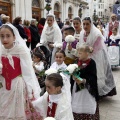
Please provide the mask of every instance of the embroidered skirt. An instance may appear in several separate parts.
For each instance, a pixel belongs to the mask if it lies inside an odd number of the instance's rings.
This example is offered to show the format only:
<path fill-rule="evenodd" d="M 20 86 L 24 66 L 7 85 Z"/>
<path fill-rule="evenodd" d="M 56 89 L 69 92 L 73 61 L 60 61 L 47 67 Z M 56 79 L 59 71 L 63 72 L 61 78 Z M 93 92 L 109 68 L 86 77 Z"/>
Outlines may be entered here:
<path fill-rule="evenodd" d="M 96 113 L 94 114 L 81 114 L 73 113 L 74 119 L 75 120 L 100 120 L 99 111 L 99 105 L 97 103 Z"/>

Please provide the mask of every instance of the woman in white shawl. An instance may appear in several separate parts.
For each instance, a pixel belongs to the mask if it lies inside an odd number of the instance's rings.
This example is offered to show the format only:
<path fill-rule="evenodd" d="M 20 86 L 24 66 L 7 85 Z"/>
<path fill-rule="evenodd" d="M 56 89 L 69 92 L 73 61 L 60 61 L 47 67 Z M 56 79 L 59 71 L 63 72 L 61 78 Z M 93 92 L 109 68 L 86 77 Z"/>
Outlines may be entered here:
<path fill-rule="evenodd" d="M 9 23 L 10 24 L 3 24 L 0 30 L 0 75 L 0 100 L 0 120 L 11 120 L 9 119 L 16 120 L 24 120 L 28 119 L 26 117 L 26 99 L 30 99 L 30 100 L 34 98 L 36 99 L 39 97 L 41 89 L 40 88 L 37 80 L 32 66 L 32 62 L 30 52 L 26 45 L 26 44 L 19 34 L 18 30 L 13 25 Z M 9 44 L 9 48 L 8 46 Z M 26 95 L 27 93 L 27 97 Z"/>
<path fill-rule="evenodd" d="M 116 95 L 115 83 L 114 80 L 111 69 L 110 64 L 108 60 L 108 58 L 106 48 L 104 42 L 104 38 L 100 31 L 94 26 L 90 17 L 85 17 L 83 20 L 83 29 L 80 34 L 80 40 L 78 44 L 78 46 L 81 44 L 86 44 L 92 47 L 93 47 L 94 51 L 91 57 L 93 58 L 96 63 L 97 70 L 98 86 L 99 96 L 103 97 L 104 96 L 109 96 Z"/>
<path fill-rule="evenodd" d="M 60 44 L 62 45 L 62 34 L 60 29 L 55 19 L 55 16 L 51 14 L 48 14 L 47 16 L 45 25 L 41 35 L 40 43 L 43 45 L 45 45 L 52 53 L 51 63 L 55 62 L 54 61 L 54 56 L 57 49 L 57 45 Z"/>

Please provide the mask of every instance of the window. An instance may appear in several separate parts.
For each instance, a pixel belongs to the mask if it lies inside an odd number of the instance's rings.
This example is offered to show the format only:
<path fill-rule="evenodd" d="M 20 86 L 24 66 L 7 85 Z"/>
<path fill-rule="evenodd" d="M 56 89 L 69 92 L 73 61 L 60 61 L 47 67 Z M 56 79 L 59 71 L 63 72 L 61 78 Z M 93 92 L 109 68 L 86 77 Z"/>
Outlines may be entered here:
<path fill-rule="evenodd" d="M 40 7 L 40 5 L 39 0 L 32 0 L 32 6 L 35 7 Z"/>
<path fill-rule="evenodd" d="M 60 17 L 60 7 L 58 3 L 55 3 L 54 8 L 54 14 L 56 18 L 56 19 Z"/>
<path fill-rule="evenodd" d="M 41 17 L 40 3 L 39 0 L 32 0 L 32 18 L 36 19 L 38 22 Z"/>
<path fill-rule="evenodd" d="M 72 8 L 70 6 L 68 9 L 68 16 L 71 20 L 72 18 L 72 14 L 73 16 L 72 12 Z"/>

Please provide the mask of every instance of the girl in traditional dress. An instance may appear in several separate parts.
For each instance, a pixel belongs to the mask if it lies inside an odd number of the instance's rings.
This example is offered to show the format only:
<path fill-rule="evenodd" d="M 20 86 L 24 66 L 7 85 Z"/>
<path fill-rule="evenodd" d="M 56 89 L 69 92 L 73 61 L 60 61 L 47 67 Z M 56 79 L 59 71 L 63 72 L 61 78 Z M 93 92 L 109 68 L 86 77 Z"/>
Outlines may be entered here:
<path fill-rule="evenodd" d="M 113 68 L 117 66 L 119 66 L 120 62 L 119 64 L 120 60 L 119 62 L 120 58 L 120 52 L 119 47 L 120 35 L 119 35 L 117 30 L 119 30 L 117 28 L 113 28 L 112 30 L 112 34 L 108 40 L 109 41 L 104 42 L 108 44 L 108 54 L 110 62 L 110 63 L 112 67 Z"/>
<path fill-rule="evenodd" d="M 1 27 L 0 32 L 0 62 L 1 66 L 0 71 L 0 82 L 1 86 L 0 91 L 0 120 L 11 120 L 9 119 L 16 120 L 27 120 L 25 112 L 26 110 L 26 99 L 33 99 L 33 96 L 36 100 L 38 98 L 41 90 L 40 88 L 37 80 L 32 66 L 32 62 L 30 52 L 26 45 L 26 44 L 22 38 L 21 38 L 17 29 L 11 24 L 5 24 Z M 25 97 L 28 96 L 28 98 Z"/>
<path fill-rule="evenodd" d="M 73 52 L 68 51 L 71 50 L 71 51 L 75 49 L 76 49 L 77 42 L 80 41 L 74 37 L 74 35 L 75 31 L 73 27 L 69 27 L 65 29 L 64 28 L 63 34 L 65 38 L 64 42 L 63 40 L 63 45 L 62 50 L 64 50 L 66 55 L 65 60 L 66 61 L 64 61 L 66 65 L 73 64 L 75 61 L 75 56 L 71 53 Z"/>
<path fill-rule="evenodd" d="M 66 56 L 64 51 L 62 50 L 58 50 L 57 52 L 56 50 L 55 57 L 55 62 L 49 67 L 51 68 L 55 68 L 53 69 L 60 70 L 58 69 L 62 70 L 65 70 L 67 67 L 68 66 L 64 63 L 65 57 Z"/>
<path fill-rule="evenodd" d="M 97 77 L 97 73 L 95 61 L 89 57 L 93 50 L 92 48 L 86 45 L 80 45 L 78 49 L 78 54 L 79 58 L 78 61 L 78 65 L 80 68 L 80 76 L 83 80 L 81 81 L 76 78 L 73 75 L 74 83 L 72 95 L 72 110 L 74 115 L 74 119 L 77 120 L 99 120 L 99 109 L 97 105 L 98 97 Z M 84 88 L 80 89 L 80 87 L 81 86 Z"/>
<path fill-rule="evenodd" d="M 48 74 L 45 81 L 46 89 L 47 92 L 41 97 L 32 103 L 34 104 L 33 105 L 36 109 L 37 110 L 42 113 L 44 118 L 49 117 L 53 117 L 57 120 L 74 120 L 73 117 L 71 106 L 71 102 L 68 100 L 66 95 L 65 92 L 62 92 L 62 87 L 64 86 L 63 81 L 63 77 L 59 74 L 57 73 L 53 73 L 49 75 Z"/>
<path fill-rule="evenodd" d="M 111 68 L 108 57 L 106 47 L 104 43 L 104 38 L 100 31 L 94 26 L 90 17 L 85 17 L 83 20 L 83 30 L 81 32 L 80 36 L 80 40 L 78 44 L 77 45 L 79 48 L 79 45 L 83 44 L 83 43 L 92 47 L 94 51 L 93 52 L 91 55 L 92 59 L 96 62 L 97 72 L 97 76 L 98 88 L 99 96 L 103 97 L 104 96 L 109 96 L 116 95 L 116 91 L 115 84 Z M 74 54 L 77 55 L 77 52 L 75 51 L 74 50 Z"/>
<path fill-rule="evenodd" d="M 58 25 L 57 24 L 56 19 L 55 21 L 55 16 L 51 14 L 49 14 L 48 16 L 47 14 L 46 22 L 43 30 L 41 36 L 40 43 L 46 46 L 52 53 L 51 64 L 54 62 L 54 56 L 57 49 L 57 44 L 59 44 L 59 42 L 62 46 L 62 34 L 60 29 Z"/>

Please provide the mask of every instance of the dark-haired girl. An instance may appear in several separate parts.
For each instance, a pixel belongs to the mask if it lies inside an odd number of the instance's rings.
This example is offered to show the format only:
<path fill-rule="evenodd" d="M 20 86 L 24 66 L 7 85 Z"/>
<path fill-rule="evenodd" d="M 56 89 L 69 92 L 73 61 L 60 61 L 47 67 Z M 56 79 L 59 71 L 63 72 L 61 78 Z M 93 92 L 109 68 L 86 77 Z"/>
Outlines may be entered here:
<path fill-rule="evenodd" d="M 67 66 L 64 62 L 65 58 L 65 52 L 62 50 L 58 50 L 57 52 L 56 50 L 55 57 L 55 62 L 49 67 L 52 68 L 53 68 L 57 70 L 62 69 L 60 70 L 65 70 Z"/>
<path fill-rule="evenodd" d="M 26 108 L 27 104 L 26 103 L 26 99 L 32 100 L 33 98 L 36 99 L 38 98 L 41 90 L 39 86 L 38 82 L 35 75 L 34 70 L 32 66 L 32 62 L 30 52 L 26 45 L 26 44 L 22 38 L 21 38 L 17 29 L 11 24 L 5 24 L 1 27 L 0 32 L 0 67 L 0 85 L 1 83 L 0 92 L 0 120 L 10 120 L 8 119 L 17 120 L 25 120 L 27 119 Z"/>
<path fill-rule="evenodd" d="M 57 120 L 74 120 L 73 118 L 71 106 L 70 100 L 69 102 L 68 100 L 65 93 L 63 92 L 62 91 L 62 87 L 64 86 L 63 82 L 63 78 L 60 74 L 56 73 L 53 73 L 47 76 L 45 81 L 46 89 L 47 92 L 41 97 L 37 100 L 33 102 L 33 105 L 36 109 L 37 110 L 42 113 L 43 113 L 43 118 L 50 117 L 52 117 L 56 119 Z"/>

